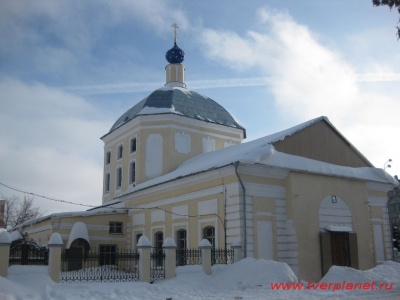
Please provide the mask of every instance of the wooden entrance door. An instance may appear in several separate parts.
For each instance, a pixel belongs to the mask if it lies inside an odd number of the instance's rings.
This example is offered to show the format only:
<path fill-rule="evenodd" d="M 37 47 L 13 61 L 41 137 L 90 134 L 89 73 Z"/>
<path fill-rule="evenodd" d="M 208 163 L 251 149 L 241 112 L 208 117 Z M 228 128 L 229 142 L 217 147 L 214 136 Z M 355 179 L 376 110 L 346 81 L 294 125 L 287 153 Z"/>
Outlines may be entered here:
<path fill-rule="evenodd" d="M 351 266 L 350 260 L 349 245 L 348 233 L 344 232 L 332 232 L 330 233 L 331 241 L 332 264 L 338 266 Z"/>

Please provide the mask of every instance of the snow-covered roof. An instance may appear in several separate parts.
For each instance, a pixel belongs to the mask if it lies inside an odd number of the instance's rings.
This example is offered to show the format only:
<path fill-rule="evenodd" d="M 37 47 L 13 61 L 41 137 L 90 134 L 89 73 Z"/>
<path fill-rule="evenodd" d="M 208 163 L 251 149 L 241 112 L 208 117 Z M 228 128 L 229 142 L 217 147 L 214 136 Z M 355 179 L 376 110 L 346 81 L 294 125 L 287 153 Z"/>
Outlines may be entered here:
<path fill-rule="evenodd" d="M 126 213 L 125 209 L 123 205 L 114 205 L 112 209 L 100 206 L 95 208 L 95 210 L 79 211 L 69 212 L 55 213 L 38 218 L 24 222 L 24 223 L 12 228 L 13 232 L 17 231 L 14 229 L 24 228 L 22 227 L 26 226 L 44 221 L 48 219 L 55 218 L 83 217 L 100 215 L 115 214 L 122 214 Z M 120 208 L 122 209 L 117 209 Z"/>
<path fill-rule="evenodd" d="M 6 231 L 0 231 L 0 244 L 10 244 L 11 242 L 10 236 L 8 232 Z"/>
<path fill-rule="evenodd" d="M 19 231 L 17 230 L 13 230 L 15 231 L 10 232 L 10 236 L 11 242 L 12 242 L 16 240 L 22 239 L 23 237 Z"/>
<path fill-rule="evenodd" d="M 397 186 L 398 182 L 390 175 L 381 169 L 370 167 L 361 167 L 357 168 L 337 165 L 307 158 L 288 154 L 277 151 L 271 143 L 283 139 L 288 136 L 297 132 L 307 126 L 322 119 L 318 118 L 281 132 L 274 134 L 252 141 L 222 149 L 205 153 L 197 156 L 185 162 L 175 170 L 167 174 L 142 183 L 137 185 L 133 191 L 139 190 L 162 183 L 193 174 L 217 168 L 238 162 L 245 164 L 260 164 L 273 167 L 296 171 L 325 175 L 372 181 L 392 184 Z"/>
<path fill-rule="evenodd" d="M 353 230 L 352 228 L 348 226 L 338 225 L 330 225 L 326 226 L 326 228 L 327 231 L 336 232 L 353 232 Z"/>
<path fill-rule="evenodd" d="M 69 235 L 68 240 L 66 247 L 66 249 L 69 249 L 74 240 L 78 239 L 82 239 L 87 241 L 90 245 L 88 230 L 86 224 L 83 222 L 75 222 L 71 230 Z"/>
<path fill-rule="evenodd" d="M 284 139 L 322 120 L 326 122 L 362 157 L 364 157 L 330 122 L 327 117 L 321 116 L 285 130 L 248 142 L 228 147 L 220 150 L 212 151 L 199 155 L 186 161 L 174 171 L 164 175 L 136 185 L 134 189 L 127 193 L 120 196 L 100 207 L 91 210 L 96 210 L 110 206 L 115 207 L 122 205 L 123 198 L 127 195 L 144 189 L 180 178 L 237 163 L 248 164 L 256 164 L 296 171 L 331 176 L 385 183 L 395 185 L 399 185 L 398 181 L 382 169 L 371 167 L 350 167 L 333 164 L 280 152 L 274 148 L 273 143 Z"/>

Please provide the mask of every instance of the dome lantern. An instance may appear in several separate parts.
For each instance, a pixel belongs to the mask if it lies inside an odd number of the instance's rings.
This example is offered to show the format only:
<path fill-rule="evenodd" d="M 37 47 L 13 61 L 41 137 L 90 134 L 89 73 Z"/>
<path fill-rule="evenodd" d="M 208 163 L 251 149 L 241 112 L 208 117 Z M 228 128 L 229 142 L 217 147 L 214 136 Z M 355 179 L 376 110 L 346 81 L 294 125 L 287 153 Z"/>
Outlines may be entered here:
<path fill-rule="evenodd" d="M 174 29 L 174 46 L 166 52 L 165 57 L 169 64 L 166 67 L 166 82 L 165 86 L 170 87 L 175 87 L 173 86 L 182 87 L 186 87 L 186 84 L 184 83 L 185 67 L 182 63 L 185 55 L 184 51 L 177 46 L 177 34 L 176 29 L 179 28 L 175 22 L 172 26 Z"/>

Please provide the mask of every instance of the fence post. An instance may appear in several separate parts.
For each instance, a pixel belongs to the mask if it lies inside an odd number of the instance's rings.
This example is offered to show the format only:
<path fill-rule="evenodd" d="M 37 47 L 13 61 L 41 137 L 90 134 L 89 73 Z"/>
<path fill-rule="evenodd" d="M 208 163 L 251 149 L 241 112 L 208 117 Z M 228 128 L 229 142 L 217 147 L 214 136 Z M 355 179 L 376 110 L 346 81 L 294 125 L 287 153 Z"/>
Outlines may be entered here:
<path fill-rule="evenodd" d="M 200 243 L 199 247 L 201 250 L 201 258 L 203 271 L 208 275 L 211 275 L 211 250 L 212 246 L 210 242 L 206 239 L 203 239 Z"/>
<path fill-rule="evenodd" d="M 1 231 L 0 234 L 0 276 L 5 277 L 6 277 L 8 273 L 9 259 L 11 240 L 9 234 L 7 231 Z"/>
<path fill-rule="evenodd" d="M 240 242 L 234 244 L 230 247 L 232 247 L 234 251 L 234 261 L 233 259 L 234 263 L 235 263 L 240 260 L 242 259 L 242 247 Z"/>
<path fill-rule="evenodd" d="M 54 281 L 58 283 L 60 282 L 61 260 L 61 249 L 63 245 L 62 239 L 60 234 L 58 233 L 53 233 L 50 238 L 49 243 L 48 241 L 49 253 L 49 262 L 48 267 L 50 278 Z"/>
<path fill-rule="evenodd" d="M 168 237 L 164 240 L 163 246 L 162 246 L 165 251 L 165 279 L 169 279 L 175 277 L 176 275 L 176 248 L 177 248 L 176 244 L 172 238 Z"/>
<path fill-rule="evenodd" d="M 137 242 L 137 247 L 139 254 L 139 281 L 144 282 L 150 282 L 150 256 L 151 244 L 148 238 L 144 235 L 142 235 L 139 239 L 138 244 Z"/>

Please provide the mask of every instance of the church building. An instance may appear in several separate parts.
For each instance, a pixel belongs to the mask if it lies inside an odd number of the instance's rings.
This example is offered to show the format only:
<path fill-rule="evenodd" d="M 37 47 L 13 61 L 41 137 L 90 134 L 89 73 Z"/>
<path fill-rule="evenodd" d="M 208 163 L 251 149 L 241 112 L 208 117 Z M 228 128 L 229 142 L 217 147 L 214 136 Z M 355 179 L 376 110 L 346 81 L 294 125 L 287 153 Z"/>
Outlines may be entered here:
<path fill-rule="evenodd" d="M 175 37 L 174 46 L 166 52 L 166 83 L 121 115 L 101 139 L 104 143 L 103 197 L 101 206 L 81 212 L 57 213 L 28 222 L 13 229 L 13 240 L 26 235 L 45 246 L 53 231 L 61 234 L 65 248 L 77 250 L 99 247 L 100 251 L 111 252 L 120 249 L 135 249 L 139 236 L 146 235 L 154 247 L 160 247 L 166 237 L 172 237 L 179 248 L 197 248 L 202 239 L 208 239 L 215 248 L 226 248 L 241 244 L 243 256 L 286 262 L 301 280 L 318 281 L 332 265 L 350 266 L 364 271 L 392 258 L 391 238 L 387 205 L 387 193 L 399 183 L 382 169 L 375 168 L 335 127 L 326 117 L 322 116 L 274 134 L 245 143 L 246 131 L 226 109 L 210 98 L 189 89 L 185 83 L 184 51 L 178 47 Z"/>

